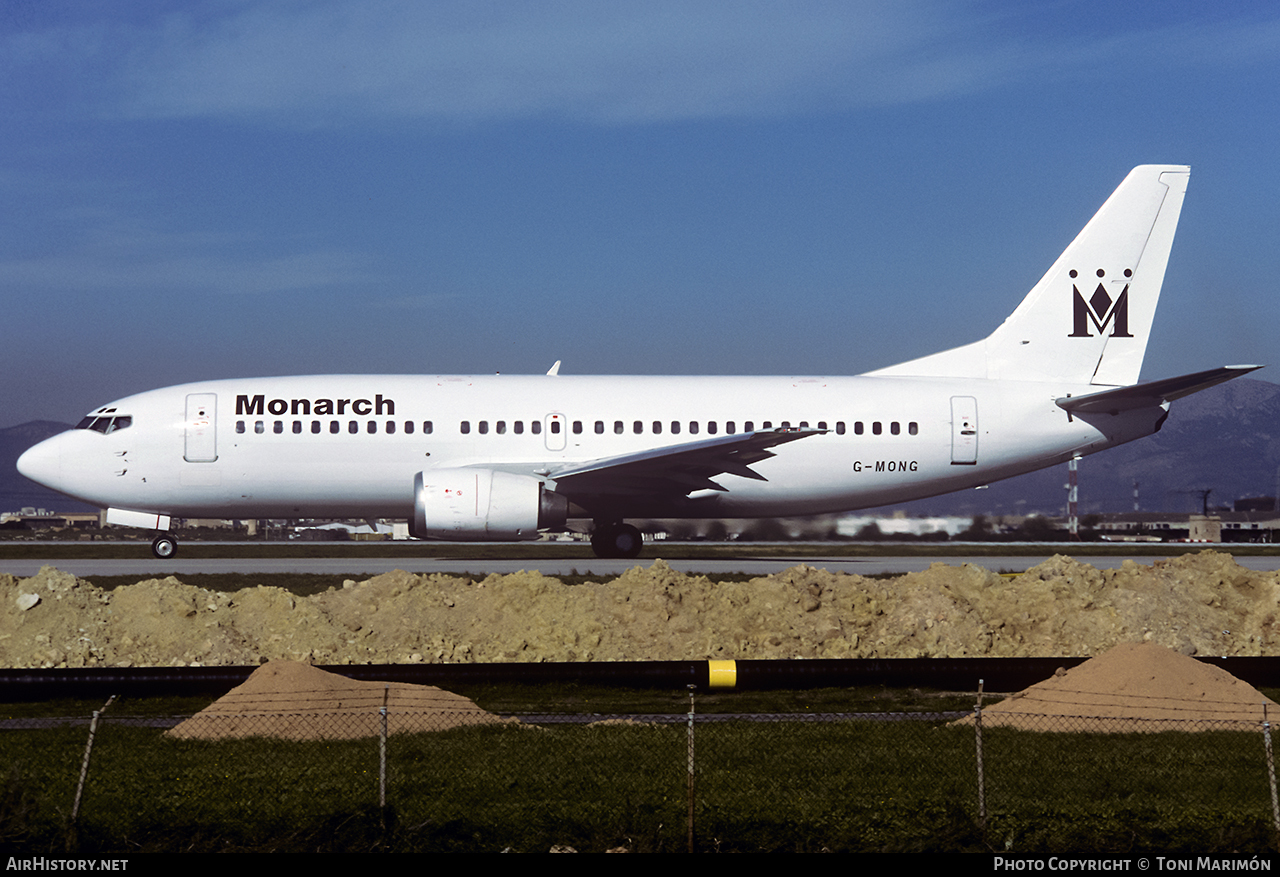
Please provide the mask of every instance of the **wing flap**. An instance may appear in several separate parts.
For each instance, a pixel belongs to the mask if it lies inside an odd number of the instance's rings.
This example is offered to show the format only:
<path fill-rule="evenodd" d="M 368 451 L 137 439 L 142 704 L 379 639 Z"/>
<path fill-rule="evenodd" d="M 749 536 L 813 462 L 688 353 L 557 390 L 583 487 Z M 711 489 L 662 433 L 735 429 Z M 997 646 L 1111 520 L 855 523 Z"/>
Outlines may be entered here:
<path fill-rule="evenodd" d="M 748 467 L 775 455 L 771 449 L 783 444 L 827 432 L 820 429 L 803 428 L 770 430 L 724 436 L 570 465 L 550 472 L 548 477 L 556 483 L 556 492 L 572 498 L 584 496 L 655 495 L 685 495 L 696 490 L 729 490 L 712 479 L 726 474 L 763 481 L 768 479 Z"/>

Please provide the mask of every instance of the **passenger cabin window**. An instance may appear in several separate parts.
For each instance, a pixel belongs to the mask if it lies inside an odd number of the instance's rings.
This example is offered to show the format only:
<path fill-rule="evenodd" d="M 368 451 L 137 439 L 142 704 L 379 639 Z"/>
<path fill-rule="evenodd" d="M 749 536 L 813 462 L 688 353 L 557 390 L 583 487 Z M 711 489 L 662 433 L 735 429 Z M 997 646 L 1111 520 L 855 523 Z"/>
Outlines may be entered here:
<path fill-rule="evenodd" d="M 462 421 L 460 425 L 460 432 L 465 435 L 470 433 L 470 425 L 469 421 Z"/>
<path fill-rule="evenodd" d="M 603 421 L 595 421 L 594 428 L 595 433 L 600 435 L 604 434 L 605 430 Z"/>
<path fill-rule="evenodd" d="M 623 434 L 624 430 L 624 425 L 622 421 L 615 421 L 613 430 L 615 434 Z"/>

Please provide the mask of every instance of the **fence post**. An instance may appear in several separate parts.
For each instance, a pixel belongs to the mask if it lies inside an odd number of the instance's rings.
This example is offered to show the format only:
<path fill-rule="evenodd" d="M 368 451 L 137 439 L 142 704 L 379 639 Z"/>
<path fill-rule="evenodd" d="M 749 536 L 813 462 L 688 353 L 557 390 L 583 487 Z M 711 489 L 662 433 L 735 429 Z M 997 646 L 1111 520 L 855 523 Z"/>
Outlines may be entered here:
<path fill-rule="evenodd" d="M 71 815 L 71 822 L 76 823 L 84 786 L 87 776 L 91 753 L 99 717 L 114 701 L 115 695 L 111 695 L 102 710 L 95 710 L 92 715 L 88 737 L 82 763 Z"/>
<path fill-rule="evenodd" d="M 978 805 L 979 811 L 979 825 L 985 836 L 986 830 L 985 775 L 982 730 L 982 703 L 984 684 L 984 680 L 980 678 L 979 683 L 975 708 L 975 731 Z"/>
<path fill-rule="evenodd" d="M 387 743 L 389 685 L 384 685 L 384 700 L 380 712 L 380 744 L 379 785 L 379 806 L 382 813 L 383 826 L 385 830 L 386 786 L 386 765 Z"/>
<path fill-rule="evenodd" d="M 687 722 L 687 852 L 694 853 L 695 776 L 695 746 L 694 742 L 695 684 L 688 685 L 690 701 Z"/>
<path fill-rule="evenodd" d="M 1277 796 L 1277 787 L 1273 751 L 1270 732 L 1270 725 L 1267 714 L 1267 705 L 1264 700 L 1263 707 L 1263 729 L 1264 745 L 1271 797 L 1273 822 L 1277 847 L 1280 847 L 1280 800 Z"/>

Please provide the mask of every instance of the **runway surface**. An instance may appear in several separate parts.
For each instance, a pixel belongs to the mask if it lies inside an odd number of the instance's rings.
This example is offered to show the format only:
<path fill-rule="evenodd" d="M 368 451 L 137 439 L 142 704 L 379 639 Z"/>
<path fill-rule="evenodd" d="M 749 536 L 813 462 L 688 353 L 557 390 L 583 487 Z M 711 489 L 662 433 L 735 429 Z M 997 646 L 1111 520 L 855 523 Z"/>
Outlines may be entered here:
<path fill-rule="evenodd" d="M 40 559 L 0 560 L 0 572 L 28 578 L 46 564 L 79 577 L 133 575 L 143 578 L 163 577 L 170 574 L 229 573 L 243 574 L 280 573 L 373 575 L 399 569 L 415 573 L 505 574 L 523 570 L 537 570 L 546 575 L 616 575 L 637 566 L 649 567 L 655 558 L 643 556 L 634 560 L 570 559 L 479 560 L 460 554 L 455 557 L 433 558 L 384 557 L 316 559 L 310 558 L 176 559 L 160 561 L 149 557 L 114 559 Z M 695 573 L 768 575 L 802 564 L 834 571 L 866 575 L 920 571 L 937 562 L 953 566 L 969 563 L 998 572 L 1022 572 L 1047 559 L 1051 555 L 922 557 L 910 556 L 856 558 L 800 555 L 784 558 L 743 558 L 667 560 L 672 569 Z M 1097 568 L 1117 568 L 1128 559 L 1148 567 L 1162 556 L 1080 556 L 1080 560 Z M 1269 571 L 1280 569 L 1280 556 L 1238 556 L 1235 562 L 1252 570 Z"/>

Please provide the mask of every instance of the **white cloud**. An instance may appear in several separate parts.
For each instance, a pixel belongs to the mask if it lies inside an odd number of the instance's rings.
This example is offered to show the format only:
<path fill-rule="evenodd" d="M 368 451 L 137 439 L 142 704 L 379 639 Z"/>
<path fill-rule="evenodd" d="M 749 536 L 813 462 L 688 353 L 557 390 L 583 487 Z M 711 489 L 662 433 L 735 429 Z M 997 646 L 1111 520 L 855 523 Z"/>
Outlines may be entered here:
<path fill-rule="evenodd" d="M 804 107 L 895 103 L 977 88 L 1003 75 L 1009 56 L 982 50 L 977 19 L 961 6 L 906 2 L 844 4 L 819 2 L 707 4 L 652 2 L 632 6 L 578 2 L 528 4 L 383 2 L 378 3 L 316 2 L 174 7 L 163 13 L 27 32 L 8 39 L 11 72 L 54 66 L 55 56 L 75 69 L 58 67 L 53 76 L 68 93 L 79 88 L 108 102 L 105 112 L 147 117 L 226 116 L 264 117 L 295 124 L 325 125 L 378 117 L 415 118 L 461 122 L 543 116 L 612 123 L 703 117 L 779 115 Z"/>
<path fill-rule="evenodd" d="M 0 286 L 26 292 L 53 291 L 72 293 L 127 292 L 141 295 L 184 296 L 192 294 L 263 294 L 336 287 L 366 287 L 386 280 L 365 269 L 364 259 L 352 253 L 317 250 L 261 256 L 232 241 L 208 236 L 133 232 L 105 229 L 93 234 L 90 239 L 70 243 L 57 255 L 10 258 L 0 262 Z"/>
<path fill-rule="evenodd" d="M 9 73 L 8 100 L 36 108 L 50 91 L 63 100 L 76 95 L 105 114 L 141 117 L 238 117 L 296 125 L 329 126 L 386 118 L 457 123 L 542 117 L 615 124 L 694 118 L 777 116 L 799 111 L 901 103 L 971 93 L 1015 81 L 1065 75 L 1113 75 L 1125 62 L 1223 64 L 1275 58 L 1280 49 L 1280 25 L 1271 17 L 1195 14 L 1128 12 L 1086 2 L 1039 7 L 927 0 L 700 3 L 657 0 L 629 5 L 566 0 L 533 4 L 319 0 L 315 2 L 176 4 L 136 2 L 99 20 L 27 25 L 0 42 L 0 73 Z"/>

